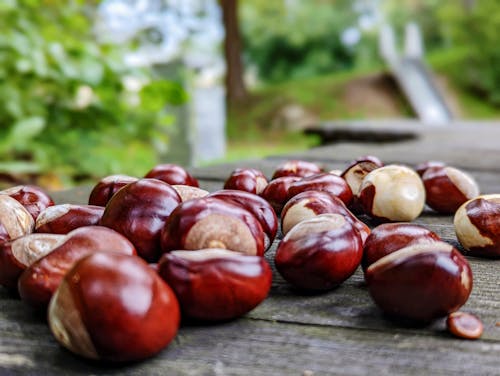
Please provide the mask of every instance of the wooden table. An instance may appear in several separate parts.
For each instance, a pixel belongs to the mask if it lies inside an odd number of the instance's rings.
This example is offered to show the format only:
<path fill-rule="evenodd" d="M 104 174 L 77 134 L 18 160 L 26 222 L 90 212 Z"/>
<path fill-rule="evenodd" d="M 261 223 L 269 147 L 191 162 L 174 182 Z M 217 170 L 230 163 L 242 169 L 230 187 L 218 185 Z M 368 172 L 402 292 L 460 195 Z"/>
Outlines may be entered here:
<path fill-rule="evenodd" d="M 486 326 L 481 340 L 471 341 L 452 338 L 445 330 L 444 319 L 425 327 L 408 327 L 397 324 L 384 317 L 371 301 L 360 270 L 337 289 L 323 294 L 299 295 L 274 270 L 272 290 L 267 300 L 243 318 L 227 323 L 203 326 L 183 325 L 174 342 L 157 356 L 141 363 L 116 366 L 90 362 L 73 355 L 57 345 L 44 321 L 21 302 L 0 289 L 0 374 L 44 375 L 49 374 L 208 375 L 434 375 L 500 375 L 500 261 L 469 258 L 474 274 L 474 289 L 464 310 L 478 314 Z M 376 155 L 386 162 L 399 162 L 413 165 L 427 159 L 439 159 L 470 172 L 478 181 L 484 193 L 500 193 L 500 124 L 460 124 L 446 128 L 424 128 L 421 124 L 396 122 L 371 124 L 326 124 L 314 131 L 330 141 L 340 141 L 293 155 L 192 169 L 204 188 L 212 191 L 220 188 L 230 171 L 238 166 L 252 166 L 262 170 L 269 176 L 281 160 L 300 158 L 321 163 L 328 168 L 343 168 L 351 159 L 364 154 Z M 429 210 L 415 221 L 435 231 L 447 241 L 458 246 L 450 216 L 437 215 Z M 90 188 L 82 187 L 75 190 L 54 194 L 58 202 L 86 202 Z M 345 140 L 350 126 L 357 142 Z M 362 138 L 371 133 L 371 138 L 385 141 L 379 144 Z M 266 257 L 272 263 L 276 242 Z M 377 129 L 384 137 L 375 137 Z M 410 136 L 396 137 L 407 132 Z"/>

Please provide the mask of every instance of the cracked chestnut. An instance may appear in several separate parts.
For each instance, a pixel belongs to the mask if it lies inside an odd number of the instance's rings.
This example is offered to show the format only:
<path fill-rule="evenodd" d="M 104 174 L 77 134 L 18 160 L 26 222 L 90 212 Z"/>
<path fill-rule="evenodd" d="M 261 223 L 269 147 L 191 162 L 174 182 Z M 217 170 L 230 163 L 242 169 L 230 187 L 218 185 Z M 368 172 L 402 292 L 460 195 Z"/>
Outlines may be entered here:
<path fill-rule="evenodd" d="M 206 249 L 194 251 L 173 251 L 162 256 L 159 263 L 159 274 L 173 289 L 179 301 L 183 315 L 194 319 L 206 321 L 218 321 L 234 319 L 243 315 L 252 310 L 266 298 L 270 289 L 272 280 L 272 272 L 266 260 L 261 257 L 244 255 L 231 251 L 220 249 Z"/>
<path fill-rule="evenodd" d="M 171 289 L 146 262 L 137 257 L 114 253 L 97 253 L 82 259 L 68 272 L 52 298 L 48 311 L 48 320 L 51 331 L 58 342 L 70 351 L 86 358 L 118 362 L 138 361 L 153 356 L 167 346 L 174 338 L 178 330 L 180 320 L 179 307 L 177 300 Z"/>

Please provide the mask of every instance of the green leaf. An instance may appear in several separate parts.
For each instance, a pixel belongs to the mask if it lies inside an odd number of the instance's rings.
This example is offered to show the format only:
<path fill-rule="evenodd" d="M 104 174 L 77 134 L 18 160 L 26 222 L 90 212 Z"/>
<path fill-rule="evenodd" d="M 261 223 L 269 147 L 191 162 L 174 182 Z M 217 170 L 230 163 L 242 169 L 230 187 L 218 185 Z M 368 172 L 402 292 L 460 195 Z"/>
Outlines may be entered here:
<path fill-rule="evenodd" d="M 26 118 L 17 122 L 14 124 L 8 137 L 15 145 L 22 145 L 39 134 L 44 129 L 45 125 L 45 119 L 40 117 L 33 117 L 29 118 Z"/>

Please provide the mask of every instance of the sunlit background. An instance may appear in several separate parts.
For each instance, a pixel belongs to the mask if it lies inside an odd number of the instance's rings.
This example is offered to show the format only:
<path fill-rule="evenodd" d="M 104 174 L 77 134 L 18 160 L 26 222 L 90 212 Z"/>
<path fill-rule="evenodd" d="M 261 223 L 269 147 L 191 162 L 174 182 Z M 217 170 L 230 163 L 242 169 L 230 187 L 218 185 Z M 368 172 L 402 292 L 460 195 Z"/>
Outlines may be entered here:
<path fill-rule="evenodd" d="M 51 189 L 59 189 L 95 180 L 117 172 L 142 177 L 155 163 L 174 162 L 189 166 L 261 157 L 313 147 L 319 140 L 304 134 L 304 129 L 325 120 L 418 118 L 433 117 L 439 109 L 421 113 L 411 94 L 430 99 L 435 91 L 445 105 L 445 118 L 494 119 L 500 115 L 500 54 L 497 41 L 500 28 L 500 2 L 493 0 L 473 1 L 401 0 L 105 0 L 101 1 L 23 0 L 2 0 L 0 7 L 0 184 L 35 183 Z"/>

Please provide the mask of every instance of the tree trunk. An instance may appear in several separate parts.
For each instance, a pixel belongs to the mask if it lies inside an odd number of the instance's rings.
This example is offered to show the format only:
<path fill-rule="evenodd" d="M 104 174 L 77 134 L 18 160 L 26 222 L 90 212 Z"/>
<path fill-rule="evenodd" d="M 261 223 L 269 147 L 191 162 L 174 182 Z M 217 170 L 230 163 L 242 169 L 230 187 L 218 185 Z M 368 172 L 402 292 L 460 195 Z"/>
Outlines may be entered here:
<path fill-rule="evenodd" d="M 244 100 L 247 94 L 243 78 L 243 65 L 241 59 L 241 54 L 242 46 L 239 29 L 238 18 L 238 0 L 220 0 L 223 12 L 223 21 L 225 29 L 225 36 L 224 47 L 227 73 L 225 78 L 227 95 L 227 101 L 229 105 L 236 102 Z"/>

